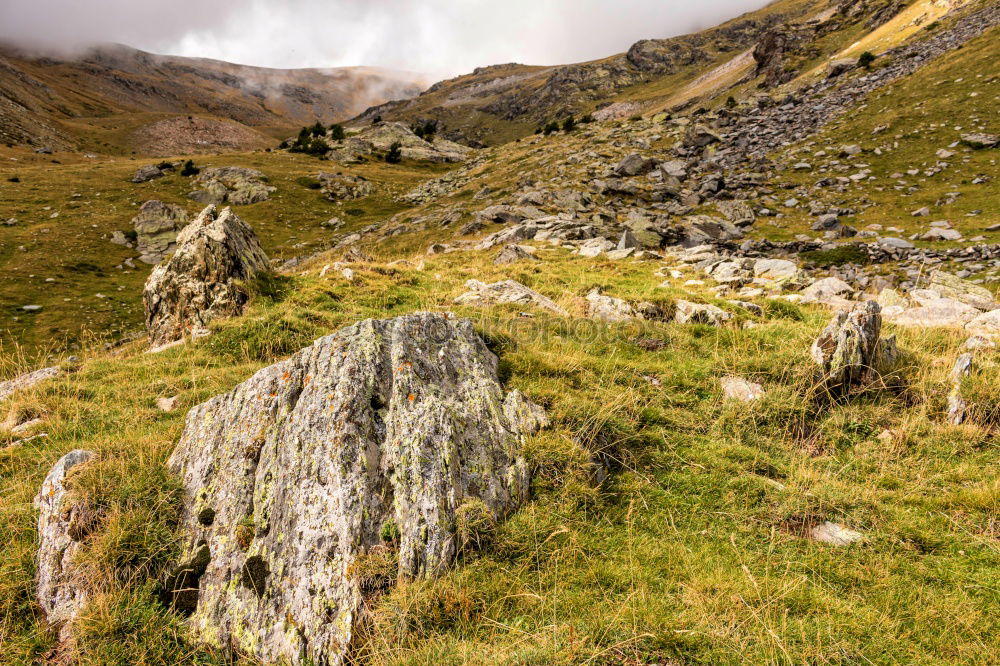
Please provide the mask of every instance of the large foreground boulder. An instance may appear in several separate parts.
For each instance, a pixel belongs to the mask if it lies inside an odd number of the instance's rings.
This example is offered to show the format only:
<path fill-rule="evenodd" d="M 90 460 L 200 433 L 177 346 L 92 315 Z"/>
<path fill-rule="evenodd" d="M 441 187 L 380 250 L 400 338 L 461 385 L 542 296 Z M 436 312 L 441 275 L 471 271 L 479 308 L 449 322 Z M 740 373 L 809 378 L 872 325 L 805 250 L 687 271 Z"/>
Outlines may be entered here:
<path fill-rule="evenodd" d="M 35 508 L 39 511 L 38 524 L 38 550 L 36 556 L 36 598 L 49 624 L 60 628 L 61 637 L 66 638 L 69 624 L 85 604 L 87 596 L 85 588 L 80 585 L 74 573 L 73 558 L 91 522 L 82 506 L 67 503 L 66 478 L 72 469 L 90 460 L 94 454 L 84 450 L 74 450 L 61 458 L 48 473 L 34 501 Z"/>
<path fill-rule="evenodd" d="M 240 315 L 248 299 L 243 283 L 268 269 L 268 260 L 251 228 L 227 208 L 218 215 L 214 206 L 209 206 L 177 236 L 177 250 L 168 261 L 155 267 L 145 285 L 144 298 L 147 331 L 152 345 L 161 345 L 204 332 L 211 319 Z"/>
<path fill-rule="evenodd" d="M 182 518 L 187 553 L 173 581 L 175 606 L 191 614 L 190 627 L 206 643 L 233 648 L 265 662 L 343 664 L 365 594 L 372 591 L 371 561 L 392 564 L 383 584 L 399 576 L 428 576 L 444 571 L 455 560 L 469 515 L 490 522 L 503 518 L 525 500 L 529 476 L 522 452 L 523 438 L 545 424 L 544 412 L 516 391 L 505 394 L 497 378 L 497 360 L 475 333 L 471 323 L 448 314 L 418 313 L 387 320 L 367 320 L 320 339 L 287 360 L 262 370 L 234 390 L 192 409 L 169 465 L 182 479 L 186 496 Z"/>

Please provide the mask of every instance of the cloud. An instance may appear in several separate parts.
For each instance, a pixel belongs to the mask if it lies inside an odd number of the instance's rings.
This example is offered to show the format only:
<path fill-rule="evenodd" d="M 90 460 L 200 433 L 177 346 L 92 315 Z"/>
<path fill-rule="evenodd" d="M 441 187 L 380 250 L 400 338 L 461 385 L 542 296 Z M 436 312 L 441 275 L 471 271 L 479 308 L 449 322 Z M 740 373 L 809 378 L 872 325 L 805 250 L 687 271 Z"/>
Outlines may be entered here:
<path fill-rule="evenodd" d="M 532 64 L 560 64 L 598 58 L 622 51 L 639 38 L 670 37 L 706 27 L 762 5 L 764 0 L 716 0 L 694 4 L 688 0 L 405 0 L 171 0 L 157 3 L 133 0 L 1 0 L 0 5 L 0 39 L 47 48 L 71 49 L 103 42 L 118 42 L 153 52 L 202 57 L 278 68 L 372 65 L 445 76 L 466 72 L 477 66 L 517 61 Z"/>

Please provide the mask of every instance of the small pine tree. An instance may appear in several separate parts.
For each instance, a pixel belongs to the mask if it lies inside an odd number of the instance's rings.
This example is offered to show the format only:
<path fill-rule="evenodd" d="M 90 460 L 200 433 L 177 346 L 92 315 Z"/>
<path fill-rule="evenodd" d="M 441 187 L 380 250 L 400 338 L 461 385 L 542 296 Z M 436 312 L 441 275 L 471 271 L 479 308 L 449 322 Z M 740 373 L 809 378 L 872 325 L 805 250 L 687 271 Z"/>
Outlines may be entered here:
<path fill-rule="evenodd" d="M 858 65 L 866 69 L 870 69 L 871 65 L 875 61 L 876 57 L 874 54 L 869 51 L 864 51 L 861 55 L 858 60 Z"/>
<path fill-rule="evenodd" d="M 589 113 L 585 115 L 580 119 L 580 123 L 584 124 L 588 124 L 594 122 L 594 120 L 593 115 Z"/>
<path fill-rule="evenodd" d="M 396 164 L 400 163 L 402 159 L 401 148 L 402 146 L 399 141 L 392 143 L 388 151 L 385 155 L 385 162 L 392 164 Z"/>
<path fill-rule="evenodd" d="M 376 125 L 382 122 L 382 117 L 381 115 L 377 115 L 373 117 L 372 121 L 372 125 Z"/>
<path fill-rule="evenodd" d="M 325 136 L 326 132 L 326 127 L 317 121 L 314 125 L 309 128 L 309 132 L 312 136 L 316 137 L 320 137 Z"/>
<path fill-rule="evenodd" d="M 729 96 L 726 101 L 725 104 L 726 108 L 730 108 L 728 109 L 734 108 L 737 106 L 737 102 L 733 96 Z"/>
<path fill-rule="evenodd" d="M 329 147 L 325 140 L 321 137 L 313 137 L 305 147 L 304 152 L 311 155 L 324 155 L 329 149 Z"/>
<path fill-rule="evenodd" d="M 576 127 L 576 122 L 575 118 L 571 115 L 565 119 L 562 125 L 562 130 L 568 133 L 573 131 Z"/>
<path fill-rule="evenodd" d="M 181 176 L 187 177 L 196 175 L 200 173 L 200 169 L 194 165 L 193 161 L 189 159 L 185 163 L 180 173 Z"/>
<path fill-rule="evenodd" d="M 330 126 L 330 135 L 332 140 L 337 141 L 342 141 L 345 137 L 345 132 L 343 126 L 339 124 L 334 124 Z"/>
<path fill-rule="evenodd" d="M 554 121 L 550 121 L 550 122 L 546 124 L 543 130 L 543 134 L 547 136 L 559 130 L 559 126 L 558 122 Z"/>

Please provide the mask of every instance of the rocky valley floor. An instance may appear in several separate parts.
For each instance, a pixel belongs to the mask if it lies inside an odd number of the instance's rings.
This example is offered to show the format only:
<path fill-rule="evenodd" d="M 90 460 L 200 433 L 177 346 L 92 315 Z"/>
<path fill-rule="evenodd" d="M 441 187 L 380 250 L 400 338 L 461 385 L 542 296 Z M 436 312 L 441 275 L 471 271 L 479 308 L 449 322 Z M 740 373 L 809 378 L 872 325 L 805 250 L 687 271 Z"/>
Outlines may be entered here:
<path fill-rule="evenodd" d="M 403 126 L 387 122 L 341 140 L 326 134 L 332 160 L 281 150 L 193 157 L 179 155 L 165 163 L 0 149 L 0 421 L 0 663 L 167 664 L 282 663 L 483 664 L 994 663 L 999 650 L 1000 522 L 998 362 L 1000 254 L 1000 75 L 996 3 L 972 3 L 871 64 L 804 84 L 683 111 L 590 123 L 473 152 L 419 139 Z M 383 152 L 401 138 L 402 163 L 385 163 Z"/>

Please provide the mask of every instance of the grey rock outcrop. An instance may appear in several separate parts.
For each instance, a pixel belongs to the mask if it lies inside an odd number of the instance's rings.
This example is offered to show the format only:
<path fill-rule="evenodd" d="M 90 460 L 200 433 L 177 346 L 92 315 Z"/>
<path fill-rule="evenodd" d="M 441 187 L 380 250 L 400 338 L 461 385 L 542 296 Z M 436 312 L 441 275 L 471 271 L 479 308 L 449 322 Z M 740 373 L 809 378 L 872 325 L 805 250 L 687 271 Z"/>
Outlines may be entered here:
<path fill-rule="evenodd" d="M 68 634 L 69 625 L 87 601 L 87 590 L 79 584 L 75 574 L 72 560 L 87 532 L 90 522 L 85 508 L 78 504 L 67 506 L 66 478 L 71 469 L 90 460 L 94 454 L 84 450 L 75 450 L 66 454 L 55 464 L 46 477 L 34 501 L 34 506 L 39 512 L 37 527 L 39 544 L 36 556 L 36 598 L 49 624 L 61 628 L 60 635 L 64 639 Z"/>
<path fill-rule="evenodd" d="M 6 381 L 0 382 L 0 402 L 5 400 L 17 391 L 27 389 L 45 380 L 58 376 L 61 372 L 60 368 L 56 367 L 48 367 L 23 374 Z"/>
<path fill-rule="evenodd" d="M 628 321 L 642 316 L 628 302 L 621 299 L 602 294 L 599 289 L 594 288 L 585 296 L 587 317 L 611 323 Z"/>
<path fill-rule="evenodd" d="M 321 184 L 321 191 L 326 198 L 332 201 L 347 201 L 367 197 L 375 192 L 375 185 L 363 177 L 347 174 L 324 172 L 320 172 L 317 177 Z"/>
<path fill-rule="evenodd" d="M 173 165 L 168 163 L 143 166 L 138 169 L 131 180 L 132 183 L 139 184 L 165 176 L 168 172 L 172 172 L 174 169 Z"/>
<path fill-rule="evenodd" d="M 680 324 L 694 323 L 715 326 L 720 326 L 731 320 L 733 315 L 714 305 L 689 302 L 685 300 L 677 300 L 674 321 Z"/>
<path fill-rule="evenodd" d="M 489 284 L 476 280 L 468 280 L 464 286 L 470 290 L 454 300 L 456 304 L 472 305 L 514 303 L 525 305 L 532 305 L 553 313 L 564 316 L 569 315 L 566 311 L 552 300 L 525 286 L 513 280 L 507 280 Z"/>
<path fill-rule="evenodd" d="M 858 305 L 852 311 L 837 313 L 813 344 L 811 350 L 812 359 L 821 367 L 825 385 L 832 390 L 845 390 L 860 382 L 879 366 L 885 365 L 895 357 L 895 337 L 883 341 L 880 337 L 882 323 L 881 306 L 872 300 Z"/>
<path fill-rule="evenodd" d="M 136 236 L 137 249 L 140 254 L 140 260 L 145 263 L 154 265 L 158 263 L 175 248 L 178 233 L 190 221 L 187 213 L 182 207 L 156 200 L 152 200 L 144 203 L 132 221 Z"/>
<path fill-rule="evenodd" d="M 161 345 L 203 333 L 211 319 L 240 315 L 249 297 L 240 283 L 268 270 L 268 261 L 252 229 L 228 208 L 217 214 L 215 206 L 209 206 L 177 236 L 177 250 L 168 261 L 155 267 L 146 283 L 143 294 L 147 329 L 152 345 Z"/>
<path fill-rule="evenodd" d="M 504 247 L 494 260 L 493 264 L 502 265 L 516 263 L 522 261 L 538 261 L 533 247 L 511 244 Z"/>
<path fill-rule="evenodd" d="M 945 271 L 937 270 L 932 274 L 929 288 L 936 291 L 944 298 L 950 298 L 980 310 L 990 310 L 1000 307 L 993 294 L 986 288 L 965 280 Z"/>
<path fill-rule="evenodd" d="M 362 573 L 369 558 L 380 557 L 392 563 L 384 578 L 432 576 L 449 568 L 460 549 L 463 517 L 473 511 L 492 521 L 503 519 L 527 497 L 528 471 L 522 452 L 524 438 L 546 424 L 544 412 L 516 391 L 505 394 L 497 378 L 497 360 L 474 331 L 471 322 L 445 314 L 418 313 L 387 320 L 366 320 L 321 339 L 282 362 L 262 370 L 234 390 L 193 408 L 169 465 L 182 479 L 186 495 L 181 524 L 188 548 L 174 579 L 174 603 L 190 614 L 189 626 L 205 643 L 233 647 L 263 662 L 343 664 L 371 579 Z"/>
<path fill-rule="evenodd" d="M 202 187 L 188 194 L 190 199 L 206 205 L 220 205 L 224 203 L 235 205 L 247 205 L 267 200 L 276 188 L 267 184 L 267 177 L 258 170 L 241 167 L 217 167 L 204 170 L 197 176 L 196 181 Z"/>

